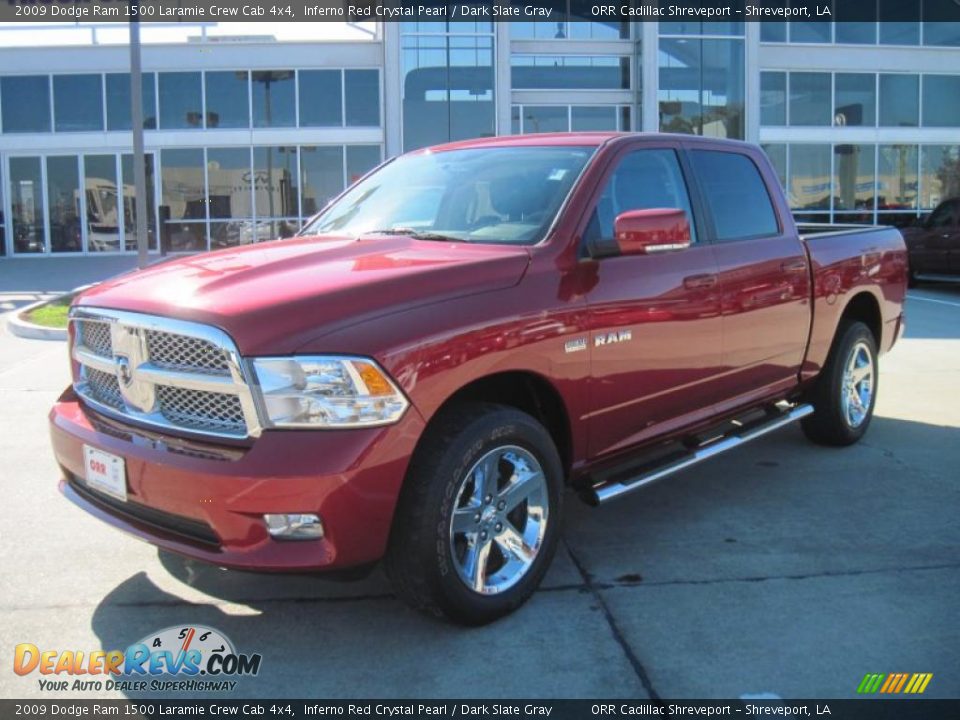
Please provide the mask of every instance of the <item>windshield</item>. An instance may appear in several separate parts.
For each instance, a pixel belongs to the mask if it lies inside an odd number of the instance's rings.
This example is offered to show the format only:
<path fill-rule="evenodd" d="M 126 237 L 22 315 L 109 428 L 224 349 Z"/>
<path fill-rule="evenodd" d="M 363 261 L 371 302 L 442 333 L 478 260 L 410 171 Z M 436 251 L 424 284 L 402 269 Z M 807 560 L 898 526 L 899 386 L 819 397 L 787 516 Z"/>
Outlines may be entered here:
<path fill-rule="evenodd" d="M 540 242 L 592 152 L 592 147 L 521 147 L 477 148 L 406 155 L 383 167 L 351 188 L 303 229 L 301 235 L 330 234 L 357 236 L 375 232 L 405 233 L 426 239 L 531 245 Z"/>

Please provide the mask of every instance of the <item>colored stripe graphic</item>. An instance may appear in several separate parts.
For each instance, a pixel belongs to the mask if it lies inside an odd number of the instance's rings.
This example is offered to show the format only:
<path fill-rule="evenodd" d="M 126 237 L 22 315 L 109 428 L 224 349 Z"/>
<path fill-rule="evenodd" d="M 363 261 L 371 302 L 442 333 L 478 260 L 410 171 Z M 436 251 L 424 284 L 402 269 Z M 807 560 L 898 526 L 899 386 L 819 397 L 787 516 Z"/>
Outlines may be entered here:
<path fill-rule="evenodd" d="M 866 673 L 857 688 L 857 694 L 872 694 L 878 692 L 884 694 L 923 694 L 933 677 L 933 673 L 894 673 L 890 674 Z"/>
<path fill-rule="evenodd" d="M 874 693 L 879 689 L 881 682 L 885 679 L 886 674 L 867 673 L 858 687 L 857 692 L 863 694 L 869 694 Z"/>

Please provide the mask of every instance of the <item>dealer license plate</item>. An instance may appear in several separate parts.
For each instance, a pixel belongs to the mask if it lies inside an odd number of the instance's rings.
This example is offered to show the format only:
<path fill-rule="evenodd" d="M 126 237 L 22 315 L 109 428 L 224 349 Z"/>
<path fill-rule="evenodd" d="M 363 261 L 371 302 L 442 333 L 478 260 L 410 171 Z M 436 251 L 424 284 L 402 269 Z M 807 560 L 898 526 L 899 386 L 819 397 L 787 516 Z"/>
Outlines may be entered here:
<path fill-rule="evenodd" d="M 123 458 L 86 445 L 84 445 L 85 478 L 88 485 L 92 488 L 98 490 L 124 502 L 127 500 L 125 464 Z"/>

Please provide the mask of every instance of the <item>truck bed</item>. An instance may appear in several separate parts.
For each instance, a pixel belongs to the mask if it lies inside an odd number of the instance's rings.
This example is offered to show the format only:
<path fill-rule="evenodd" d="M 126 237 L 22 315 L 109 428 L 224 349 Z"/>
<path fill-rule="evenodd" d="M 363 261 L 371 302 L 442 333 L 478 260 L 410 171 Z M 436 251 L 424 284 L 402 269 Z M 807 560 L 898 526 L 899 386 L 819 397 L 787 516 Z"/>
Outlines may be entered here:
<path fill-rule="evenodd" d="M 801 373 L 802 380 L 812 378 L 820 369 L 825 361 L 835 334 L 840 315 L 847 304 L 847 298 L 866 292 L 875 303 L 877 321 L 875 329 L 880 353 L 888 352 L 902 331 L 902 304 L 905 298 L 907 253 L 903 239 L 898 229 L 887 226 L 806 223 L 798 225 L 798 231 L 809 255 L 812 281 L 812 316 L 809 347 Z"/>

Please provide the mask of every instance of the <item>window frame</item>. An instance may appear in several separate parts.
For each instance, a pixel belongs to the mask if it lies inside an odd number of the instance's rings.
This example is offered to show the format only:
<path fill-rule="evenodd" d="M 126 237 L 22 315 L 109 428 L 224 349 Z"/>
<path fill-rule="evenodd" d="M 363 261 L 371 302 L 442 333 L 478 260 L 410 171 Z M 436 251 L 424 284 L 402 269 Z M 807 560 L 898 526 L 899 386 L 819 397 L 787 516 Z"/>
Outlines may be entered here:
<path fill-rule="evenodd" d="M 683 149 L 691 169 L 691 174 L 700 199 L 704 223 L 708 229 L 706 238 L 709 243 L 723 245 L 739 242 L 774 239 L 783 237 L 786 231 L 779 205 L 764 167 L 759 164 L 753 153 L 718 145 L 703 145 L 699 144 L 685 144 Z M 707 198 L 705 188 L 694 168 L 692 153 L 698 151 L 723 153 L 742 157 L 753 166 L 767 195 L 776 225 L 775 233 L 765 233 L 725 239 L 720 239 L 717 233 L 716 221 Z M 774 172 L 774 179 L 778 182 Z"/>

